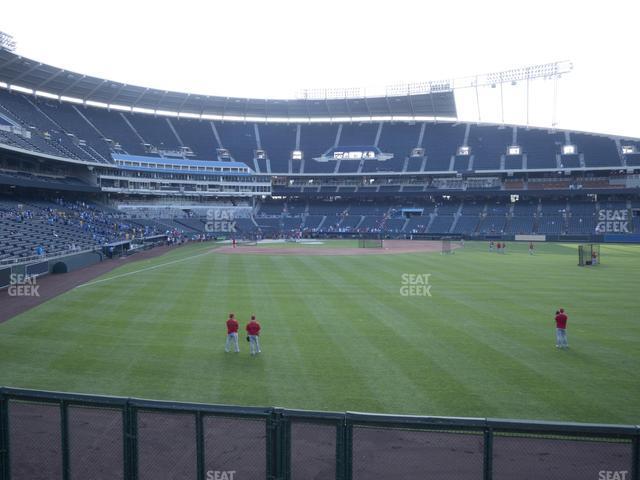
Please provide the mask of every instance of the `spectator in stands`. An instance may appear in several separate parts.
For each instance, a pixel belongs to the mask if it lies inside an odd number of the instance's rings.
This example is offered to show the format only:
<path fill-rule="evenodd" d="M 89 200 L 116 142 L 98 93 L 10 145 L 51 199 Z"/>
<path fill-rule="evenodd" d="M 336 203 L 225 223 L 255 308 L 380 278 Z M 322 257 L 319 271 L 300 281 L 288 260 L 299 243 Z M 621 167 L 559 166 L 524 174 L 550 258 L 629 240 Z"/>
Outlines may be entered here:
<path fill-rule="evenodd" d="M 239 325 L 233 313 L 230 313 L 227 322 L 226 320 L 227 332 L 227 337 L 225 347 L 225 352 L 229 353 L 232 343 L 234 346 L 235 352 L 238 353 L 239 351 L 238 336 L 238 331 Z"/>
<path fill-rule="evenodd" d="M 568 318 L 562 307 L 556 313 L 555 319 L 556 325 L 556 348 L 569 348 L 566 332 Z"/>
<path fill-rule="evenodd" d="M 259 341 L 259 336 L 261 328 L 260 324 L 257 321 L 255 315 L 252 315 L 250 322 L 246 325 L 246 330 L 248 334 L 248 338 L 250 343 L 250 353 L 253 357 L 261 352 Z"/>

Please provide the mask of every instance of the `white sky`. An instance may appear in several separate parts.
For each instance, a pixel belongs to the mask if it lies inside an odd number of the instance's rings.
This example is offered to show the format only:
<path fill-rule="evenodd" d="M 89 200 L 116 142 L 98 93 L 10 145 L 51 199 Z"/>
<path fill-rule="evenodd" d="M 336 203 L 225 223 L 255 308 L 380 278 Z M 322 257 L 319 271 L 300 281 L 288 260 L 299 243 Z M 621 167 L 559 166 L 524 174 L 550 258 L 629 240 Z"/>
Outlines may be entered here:
<path fill-rule="evenodd" d="M 560 80 L 556 127 L 640 137 L 640 62 L 637 58 L 639 42 L 636 29 L 640 11 L 639 0 L 596 2 L 566 0 L 508 1 L 442 1 L 410 0 L 376 1 L 330 0 L 242 0 L 122 1 L 94 2 L 85 0 L 31 1 L 5 1 L 0 11 L 0 30 L 15 36 L 18 54 L 76 72 L 149 87 L 206 94 L 248 97 L 292 98 L 297 89 L 320 87 L 362 87 L 451 78 L 562 60 L 572 60 L 575 70 Z M 530 124 L 550 126 L 553 113 L 552 81 L 539 81 L 531 87 Z M 524 89 L 505 85 L 505 122 L 524 124 Z M 498 89 L 481 92 L 481 120 L 500 122 Z M 474 94 L 461 90 L 457 94 L 459 117 L 463 120 L 478 120 Z"/>

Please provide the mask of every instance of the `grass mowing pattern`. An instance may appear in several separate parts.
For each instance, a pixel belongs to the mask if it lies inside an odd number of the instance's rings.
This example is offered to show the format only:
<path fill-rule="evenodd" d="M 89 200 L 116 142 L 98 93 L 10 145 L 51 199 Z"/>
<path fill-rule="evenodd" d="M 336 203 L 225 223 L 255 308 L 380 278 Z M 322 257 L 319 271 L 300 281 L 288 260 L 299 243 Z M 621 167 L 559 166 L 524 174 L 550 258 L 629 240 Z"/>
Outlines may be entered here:
<path fill-rule="evenodd" d="M 453 255 L 423 254 L 356 256 L 197 255 L 208 251 L 211 245 L 190 245 L 161 257 L 124 266 L 101 278 L 120 277 L 74 290 L 0 325 L 0 384 L 30 388 L 204 402 L 330 410 L 350 410 L 435 415 L 498 417 L 618 423 L 640 423 L 640 319 L 637 287 L 640 283 L 640 246 L 602 246 L 603 266 L 577 268 L 577 245 L 538 244 L 535 257 L 527 255 L 527 244 L 509 243 L 506 256 L 488 252 L 487 244 L 469 242 Z M 226 314 L 236 312 L 243 329 L 250 313 L 256 313 L 263 326 L 262 357 L 250 358 L 246 341 L 241 342 L 241 354 L 224 353 Z M 400 295 L 402 273 L 431 273 L 432 297 L 404 297 Z M 569 351 L 556 350 L 553 314 L 562 305 L 569 315 Z M 121 275 L 169 262 L 173 263 L 130 275 Z"/>

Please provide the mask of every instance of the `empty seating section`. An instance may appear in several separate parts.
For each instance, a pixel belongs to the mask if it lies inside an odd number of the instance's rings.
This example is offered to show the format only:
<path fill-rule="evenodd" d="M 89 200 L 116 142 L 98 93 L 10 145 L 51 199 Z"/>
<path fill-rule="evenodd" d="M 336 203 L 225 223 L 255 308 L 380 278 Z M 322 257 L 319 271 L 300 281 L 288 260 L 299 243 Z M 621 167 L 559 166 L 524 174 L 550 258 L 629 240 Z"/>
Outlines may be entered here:
<path fill-rule="evenodd" d="M 26 143 L 35 145 L 40 152 L 76 159 L 92 160 L 87 153 L 77 147 L 63 130 L 38 109 L 24 95 L 12 94 L 0 89 L 0 110 L 17 122 L 30 130 L 32 135 L 30 139 L 26 139 Z"/>
<path fill-rule="evenodd" d="M 544 216 L 539 219 L 538 224 L 537 233 L 542 234 L 548 234 L 559 235 L 564 233 L 565 227 L 565 218 L 560 215 L 547 215 L 549 216 Z"/>
<path fill-rule="evenodd" d="M 463 215 L 458 218 L 455 226 L 452 233 L 468 235 L 471 235 L 475 233 L 480 219 L 478 216 L 472 215 Z"/>
<path fill-rule="evenodd" d="M 295 150 L 296 142 L 296 135 L 297 127 L 293 125 L 265 124 L 258 125 L 262 149 L 263 148 L 266 152 L 271 165 L 271 173 L 288 173 L 289 169 L 289 164 L 292 152 Z"/>
<path fill-rule="evenodd" d="M 561 155 L 560 160 L 560 167 L 563 168 L 578 168 L 581 166 L 580 159 L 579 155 Z"/>
<path fill-rule="evenodd" d="M 374 146 L 377 131 L 380 126 L 376 123 L 364 123 L 362 124 L 350 123 L 343 124 L 338 146 Z"/>
<path fill-rule="evenodd" d="M 235 161 L 242 162 L 246 164 L 253 169 L 253 161 L 257 145 L 255 135 L 254 124 L 234 123 L 214 122 L 223 147 L 229 151 L 231 156 Z"/>
<path fill-rule="evenodd" d="M 569 207 L 572 215 L 576 214 L 583 215 L 591 215 L 595 214 L 596 203 L 592 202 L 582 202 L 576 201 L 578 202 L 571 202 Z"/>
<path fill-rule="evenodd" d="M 425 130 L 423 144 L 427 158 L 426 167 L 426 171 L 445 171 L 449 170 L 451 156 L 456 155 L 458 147 L 462 146 L 465 132 L 465 125 L 454 125 L 442 123 L 444 124 L 428 124 Z"/>
<path fill-rule="evenodd" d="M 467 201 L 463 203 L 462 214 L 465 215 L 473 215 L 477 216 L 484 211 L 485 207 L 485 202 L 480 202 L 476 203 Z"/>
<path fill-rule="evenodd" d="M 96 108 L 85 108 L 80 110 L 101 133 L 104 137 L 112 142 L 112 148 L 115 148 L 116 144 L 120 145 L 122 149 L 129 154 L 134 155 L 144 155 L 145 151 L 142 140 L 138 138 L 122 117 L 119 112 Z"/>
<path fill-rule="evenodd" d="M 471 162 L 471 157 L 466 155 L 462 155 L 464 156 L 455 156 L 454 160 L 453 169 L 455 171 L 459 172 L 463 172 L 469 170 L 470 160 Z"/>
<path fill-rule="evenodd" d="M 504 233 L 506 221 L 506 216 L 502 215 L 488 215 L 483 218 L 479 227 L 479 232 L 484 235 L 500 234 Z"/>
<path fill-rule="evenodd" d="M 510 205 L 499 201 L 495 201 L 493 202 L 489 202 L 487 205 L 486 211 L 488 215 L 504 215 L 508 213 L 510 209 Z"/>
<path fill-rule="evenodd" d="M 450 203 L 445 203 L 438 205 L 437 211 L 438 215 L 452 214 L 457 213 L 460 207 L 460 203 L 458 202 L 448 202 Z"/>
<path fill-rule="evenodd" d="M 82 148 L 86 151 L 92 149 L 98 155 L 92 155 L 92 151 L 86 152 L 93 157 L 100 156 L 95 160 L 111 162 L 110 148 L 99 134 L 90 124 L 86 122 L 74 107 L 70 104 L 64 102 L 44 101 L 39 101 L 38 106 L 42 110 L 67 132 L 72 133 L 79 139 L 84 140 L 88 146 Z"/>
<path fill-rule="evenodd" d="M 259 215 L 264 216 L 282 216 L 284 204 L 280 202 L 269 202 L 261 204 L 259 211 Z"/>
<path fill-rule="evenodd" d="M 512 132 L 512 128 L 499 128 L 487 126 L 477 126 L 471 125 L 469 135 L 468 144 L 474 157 L 473 170 L 496 170 L 500 169 L 500 158 L 507 152 L 507 147 L 511 144 Z"/>
<path fill-rule="evenodd" d="M 523 169 L 523 159 L 522 155 L 505 155 L 504 168 L 506 170 L 519 170 Z"/>
<path fill-rule="evenodd" d="M 556 154 L 560 153 L 561 144 L 564 144 L 564 135 L 561 133 L 550 133 L 544 130 L 519 128 L 517 132 L 517 137 L 518 143 L 522 148 L 523 153 L 527 156 L 527 169 L 548 169 L 557 167 Z"/>
<path fill-rule="evenodd" d="M 509 220 L 506 228 L 505 233 L 512 234 L 530 234 L 533 232 L 534 224 L 534 217 L 528 216 L 514 216 Z"/>
<path fill-rule="evenodd" d="M 305 217 L 303 224 L 303 230 L 311 230 L 313 231 L 319 228 L 325 218 L 325 215 L 309 215 Z"/>
<path fill-rule="evenodd" d="M 541 203 L 541 211 L 543 216 L 550 215 L 557 215 L 564 214 L 567 208 L 567 200 L 549 200 L 543 199 Z"/>
<path fill-rule="evenodd" d="M 421 171 L 422 166 L 424 159 L 423 157 L 410 157 L 407 162 L 406 172 L 417 172 Z"/>
<path fill-rule="evenodd" d="M 369 161 L 365 161 L 363 172 L 386 171 L 402 171 L 405 159 L 411 154 L 412 149 L 417 146 L 421 124 L 404 124 L 388 123 L 383 125 L 378 145 L 379 149 L 384 153 L 392 153 L 394 158 L 383 162 Z"/>
<path fill-rule="evenodd" d="M 640 141 L 629 140 L 625 139 L 626 140 L 621 140 L 621 146 L 626 146 L 635 147 L 635 153 L 628 153 L 623 155 L 626 165 L 631 166 L 640 166 Z"/>
<path fill-rule="evenodd" d="M 338 173 L 356 173 L 359 169 L 360 164 L 361 160 L 339 160 L 339 166 Z"/>
<path fill-rule="evenodd" d="M 125 115 L 138 134 L 144 139 L 146 143 L 150 144 L 158 149 L 165 150 L 171 150 L 176 151 L 182 146 L 179 142 L 168 123 L 166 117 L 156 117 L 145 114 L 130 114 L 126 113 Z"/>
<path fill-rule="evenodd" d="M 216 150 L 222 146 L 230 151 L 232 157 L 254 169 L 254 155 L 258 145 L 254 129 L 259 128 L 261 147 L 267 152 L 272 174 L 289 173 L 291 164 L 293 173 L 336 173 L 336 162 L 320 163 L 313 161 L 336 144 L 338 128 L 342 130 L 336 146 L 373 146 L 381 126 L 378 148 L 381 152 L 394 154 L 388 161 L 341 161 L 337 173 L 359 173 L 421 171 L 424 158 L 408 158 L 414 147 L 424 147 L 426 158 L 425 171 L 449 171 L 454 156 L 453 170 L 458 172 L 492 170 L 500 170 L 503 155 L 506 170 L 519 170 L 523 168 L 525 154 L 527 169 L 554 169 L 558 167 L 556 158 L 565 142 L 565 132 L 523 127 L 517 129 L 517 142 L 522 148 L 523 155 L 506 155 L 508 146 L 512 143 L 513 128 L 470 124 L 468 142 L 472 157 L 456 156 L 458 147 L 462 146 L 467 125 L 454 123 L 426 123 L 422 145 L 417 145 L 422 124 L 400 122 L 324 124 L 282 124 L 209 121 L 160 116 L 81 106 L 0 89 L 0 113 L 6 117 L 2 122 L 6 127 L 14 122 L 31 131 L 31 139 L 6 130 L 0 134 L 0 141 L 9 145 L 52 155 L 95 162 L 111 162 L 110 151 L 122 151 L 135 155 L 150 154 L 144 143 L 166 152 L 188 146 L 196 159 L 217 159 Z M 640 153 L 627 153 L 622 160 L 614 138 L 595 134 L 571 133 L 571 142 L 577 144 L 579 155 L 560 155 L 560 163 L 563 168 L 640 166 Z M 295 147 L 297 128 L 301 130 L 300 147 L 304 155 L 304 172 L 299 172 L 303 162 L 289 160 Z M 621 139 L 621 145 L 634 145 L 640 150 L 640 141 Z M 260 171 L 268 174 L 267 161 L 259 160 Z M 222 145 L 218 144 L 211 125 L 216 126 Z"/>
<path fill-rule="evenodd" d="M 304 173 L 333 173 L 336 165 L 336 161 L 322 162 L 318 162 L 313 159 L 319 157 L 335 144 L 338 125 L 301 125 L 300 146 L 304 156 Z M 294 173 L 296 170 L 295 165 L 300 161 L 294 161 Z"/>
<path fill-rule="evenodd" d="M 596 225 L 596 217 L 593 215 L 587 215 L 575 216 L 573 215 L 569 218 L 567 234 L 594 234 Z"/>
<path fill-rule="evenodd" d="M 513 206 L 513 216 L 532 216 L 537 213 L 538 207 L 538 201 L 532 201 L 520 200 L 522 201 L 515 202 Z"/>
<path fill-rule="evenodd" d="M 430 221 L 430 217 L 426 215 L 420 216 L 414 216 L 409 218 L 406 224 L 404 231 L 407 234 L 419 234 L 424 233 Z"/>
<path fill-rule="evenodd" d="M 447 234 L 450 230 L 454 220 L 454 216 L 451 214 L 446 214 L 444 215 L 438 214 L 433 220 L 427 230 L 427 233 L 436 234 Z"/>
<path fill-rule="evenodd" d="M 193 152 L 195 158 L 206 160 L 217 160 L 217 150 L 220 146 L 215 137 L 210 121 L 197 120 L 191 119 L 172 119 L 170 121 L 183 142 L 184 146 L 188 146 Z"/>
<path fill-rule="evenodd" d="M 584 154 L 584 158 L 585 166 L 589 167 L 608 166 L 621 166 L 621 162 L 617 147 L 614 141 L 610 138 L 602 136 L 576 133 L 571 133 L 571 141 L 576 144 L 579 152 Z"/>
<path fill-rule="evenodd" d="M 389 218 L 384 222 L 383 231 L 393 234 L 402 233 L 404 230 L 405 224 L 407 223 L 407 219 L 403 218 Z"/>

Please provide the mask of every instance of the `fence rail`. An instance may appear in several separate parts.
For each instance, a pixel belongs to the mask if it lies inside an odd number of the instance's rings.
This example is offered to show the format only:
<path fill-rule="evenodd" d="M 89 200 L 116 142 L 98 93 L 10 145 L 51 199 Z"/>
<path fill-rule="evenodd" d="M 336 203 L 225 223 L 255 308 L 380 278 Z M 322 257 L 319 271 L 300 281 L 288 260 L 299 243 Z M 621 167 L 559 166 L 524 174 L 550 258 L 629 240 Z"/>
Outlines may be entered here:
<path fill-rule="evenodd" d="M 482 418 L 456 418 L 385 415 L 352 412 L 342 413 L 156 401 L 127 398 L 27 390 L 0 387 L 0 480 L 34 479 L 127 479 L 194 478 L 204 480 L 376 479 L 381 478 L 406 479 L 420 478 L 439 479 L 600 479 L 639 480 L 640 426 L 540 422 Z"/>

